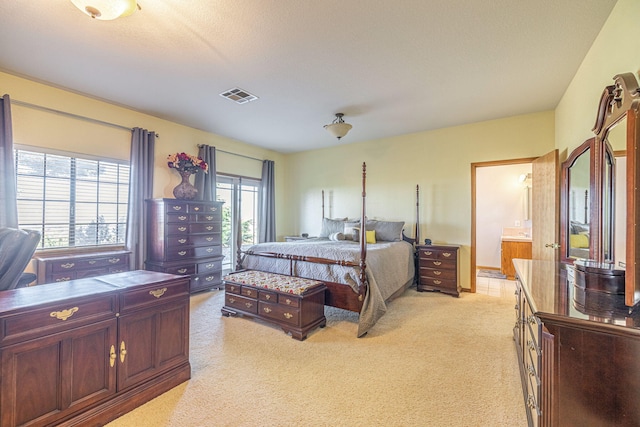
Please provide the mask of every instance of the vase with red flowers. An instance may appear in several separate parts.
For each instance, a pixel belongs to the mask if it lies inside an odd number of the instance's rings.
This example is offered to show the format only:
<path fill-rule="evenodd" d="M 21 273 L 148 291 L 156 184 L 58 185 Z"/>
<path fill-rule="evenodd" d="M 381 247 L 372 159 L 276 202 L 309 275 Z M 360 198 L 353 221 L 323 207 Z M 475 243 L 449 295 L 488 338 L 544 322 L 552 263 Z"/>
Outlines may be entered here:
<path fill-rule="evenodd" d="M 190 176 L 198 173 L 201 171 L 208 173 L 208 164 L 199 157 L 187 154 L 183 152 L 169 155 L 167 158 L 168 167 L 176 170 L 181 175 L 181 182 L 173 190 L 174 197 L 177 199 L 188 200 L 193 200 L 197 194 L 197 190 L 194 185 L 190 183 Z"/>

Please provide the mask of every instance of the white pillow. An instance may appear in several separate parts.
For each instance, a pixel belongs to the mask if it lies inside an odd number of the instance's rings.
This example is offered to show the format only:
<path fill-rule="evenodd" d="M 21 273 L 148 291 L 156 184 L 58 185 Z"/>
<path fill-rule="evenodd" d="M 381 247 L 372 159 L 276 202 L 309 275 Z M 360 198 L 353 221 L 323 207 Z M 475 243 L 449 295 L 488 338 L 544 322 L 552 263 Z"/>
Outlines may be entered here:
<path fill-rule="evenodd" d="M 345 237 L 343 233 L 339 232 L 336 232 L 331 234 L 330 233 L 329 238 L 330 240 L 335 241 L 345 240 Z"/>

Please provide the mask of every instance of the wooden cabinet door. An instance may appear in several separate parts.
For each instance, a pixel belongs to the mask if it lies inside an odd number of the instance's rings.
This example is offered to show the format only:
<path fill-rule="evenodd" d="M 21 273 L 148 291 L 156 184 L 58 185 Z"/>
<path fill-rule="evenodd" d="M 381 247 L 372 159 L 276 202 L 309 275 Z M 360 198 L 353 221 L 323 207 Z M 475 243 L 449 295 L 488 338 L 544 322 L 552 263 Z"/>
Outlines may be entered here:
<path fill-rule="evenodd" d="M 110 364 L 111 346 L 116 344 L 117 334 L 117 321 L 113 319 L 14 345 L 2 350 L 0 400 L 1 426 L 8 426 L 31 424 L 47 424 L 114 394 L 116 390 L 116 368 Z"/>
<path fill-rule="evenodd" d="M 154 306 L 129 314 L 121 316 L 119 320 L 119 348 L 120 354 L 118 364 L 118 391 L 123 390 L 181 364 L 188 363 L 189 359 L 188 351 L 189 347 L 189 298 L 184 298 L 180 300 L 175 300 L 170 303 Z"/>

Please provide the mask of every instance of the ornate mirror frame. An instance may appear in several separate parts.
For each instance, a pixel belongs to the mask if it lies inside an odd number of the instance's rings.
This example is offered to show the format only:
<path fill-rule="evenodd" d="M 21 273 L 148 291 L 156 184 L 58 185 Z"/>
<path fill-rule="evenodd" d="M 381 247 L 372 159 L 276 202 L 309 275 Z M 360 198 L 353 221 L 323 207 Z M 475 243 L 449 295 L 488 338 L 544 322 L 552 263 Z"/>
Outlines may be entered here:
<path fill-rule="evenodd" d="M 638 258 L 640 251 L 637 247 L 640 242 L 640 210 L 637 205 L 640 201 L 640 90 L 637 79 L 633 73 L 618 74 L 613 78 L 614 84 L 606 87 L 601 96 L 596 123 L 593 130 L 596 135 L 596 140 L 606 142 L 609 131 L 626 118 L 626 146 L 627 160 L 626 183 L 626 233 L 625 302 L 627 306 L 632 306 L 640 301 L 640 265 Z"/>

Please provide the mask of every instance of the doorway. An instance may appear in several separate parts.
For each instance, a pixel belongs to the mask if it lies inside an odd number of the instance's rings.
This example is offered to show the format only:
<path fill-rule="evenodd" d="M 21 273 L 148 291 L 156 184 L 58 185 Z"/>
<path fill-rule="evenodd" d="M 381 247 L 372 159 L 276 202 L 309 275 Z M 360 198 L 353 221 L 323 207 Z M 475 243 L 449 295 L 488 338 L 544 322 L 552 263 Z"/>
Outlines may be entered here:
<path fill-rule="evenodd" d="M 530 207 L 530 198 L 524 198 L 526 187 L 528 183 L 520 181 L 520 176 L 524 175 L 525 180 L 530 178 L 531 164 L 536 158 L 517 159 L 472 163 L 471 168 L 472 189 L 471 260 L 471 292 L 477 292 L 477 268 L 482 267 L 500 271 L 500 241 L 503 227 L 525 228 L 531 221 L 528 211 Z M 484 194 L 491 194 L 492 206 L 488 207 L 479 198 Z M 488 184 L 486 179 L 479 179 L 479 175 L 489 170 L 493 172 Z M 506 194 L 517 192 L 517 196 Z M 482 252 L 478 252 L 480 247 Z"/>

